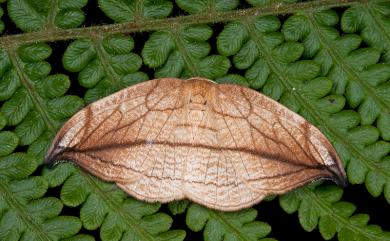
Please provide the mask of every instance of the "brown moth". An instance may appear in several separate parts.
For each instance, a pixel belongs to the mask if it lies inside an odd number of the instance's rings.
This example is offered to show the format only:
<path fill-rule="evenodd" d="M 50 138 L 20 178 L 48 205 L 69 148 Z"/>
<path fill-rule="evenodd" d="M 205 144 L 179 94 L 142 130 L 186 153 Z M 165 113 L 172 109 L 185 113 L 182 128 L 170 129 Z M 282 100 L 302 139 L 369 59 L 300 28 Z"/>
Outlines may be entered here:
<path fill-rule="evenodd" d="M 333 147 L 320 131 L 303 118 L 275 101 L 251 89 L 231 84 L 217 84 L 209 80 L 197 77 L 186 80 L 171 78 L 155 79 L 129 87 L 89 105 L 73 116 L 57 134 L 44 162 L 50 163 L 60 160 L 70 160 L 95 175 L 105 180 L 114 182 L 122 189 L 138 199 L 153 202 L 167 202 L 186 198 L 211 208 L 227 211 L 233 211 L 252 206 L 272 194 L 282 194 L 320 178 L 330 179 L 341 185 L 345 184 L 346 177 L 342 164 Z"/>

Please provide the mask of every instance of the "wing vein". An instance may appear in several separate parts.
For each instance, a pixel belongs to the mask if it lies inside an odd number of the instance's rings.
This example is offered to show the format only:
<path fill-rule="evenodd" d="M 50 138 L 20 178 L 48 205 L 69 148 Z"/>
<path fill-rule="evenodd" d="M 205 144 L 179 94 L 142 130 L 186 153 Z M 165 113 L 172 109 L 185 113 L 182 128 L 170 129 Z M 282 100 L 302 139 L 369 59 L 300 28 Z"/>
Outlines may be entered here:
<path fill-rule="evenodd" d="M 222 115 L 221 115 L 224 122 L 228 130 L 233 141 L 235 145 L 236 149 L 238 149 L 238 146 L 233 134 L 226 120 L 225 115 L 223 112 Z M 245 165 L 242 158 L 241 152 L 239 152 L 239 154 L 242 164 L 243 165 L 245 170 L 248 177 L 249 178 L 250 178 L 249 174 Z M 220 103 L 219 102 L 220 108 L 222 111 L 222 107 Z M 222 94 L 224 95 L 223 92 Z"/>

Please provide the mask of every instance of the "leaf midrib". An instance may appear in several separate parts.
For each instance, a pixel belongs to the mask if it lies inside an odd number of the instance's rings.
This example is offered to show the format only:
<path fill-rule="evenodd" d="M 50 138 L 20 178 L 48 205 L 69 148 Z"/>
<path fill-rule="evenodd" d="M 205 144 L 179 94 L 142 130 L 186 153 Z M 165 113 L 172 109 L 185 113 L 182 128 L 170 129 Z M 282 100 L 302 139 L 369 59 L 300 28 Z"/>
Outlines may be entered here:
<path fill-rule="evenodd" d="M 102 45 L 102 41 L 104 40 L 104 36 L 102 35 L 98 35 L 91 38 L 94 47 L 96 51 L 97 57 L 99 61 L 102 65 L 105 73 L 105 77 L 109 79 L 114 88 L 115 91 L 119 90 L 121 86 L 119 80 L 119 76 L 115 71 L 112 66 L 110 62 L 108 54 Z"/>
<path fill-rule="evenodd" d="M 49 29 L 55 29 L 56 27 L 54 21 L 55 23 L 55 18 L 58 12 L 58 0 L 51 0 L 51 4 L 49 10 L 48 17 L 46 23 L 44 27 L 46 30 Z"/>
<path fill-rule="evenodd" d="M 327 211 L 325 212 L 334 218 L 332 219 L 337 219 L 335 220 L 351 230 L 361 234 L 363 236 L 370 238 L 369 240 L 381 240 L 385 241 L 388 240 L 380 236 L 372 235 L 368 232 L 364 232 L 364 230 L 360 228 L 356 225 L 352 225 L 349 221 L 348 223 L 348 218 L 344 218 L 333 211 L 329 204 L 320 199 L 315 193 L 307 188 L 304 188 L 302 189 L 305 194 L 306 195 L 310 197 L 309 199 L 312 200 L 316 203 L 316 205 L 320 207 L 321 209 Z M 309 198 L 305 197 L 301 198 L 302 199 L 307 199 Z M 363 228 L 365 227 L 367 226 L 363 226 Z"/>
<path fill-rule="evenodd" d="M 144 0 L 136 0 L 135 3 L 134 21 L 135 22 L 143 22 L 144 20 L 143 12 L 144 8 Z"/>
<path fill-rule="evenodd" d="M 327 36 L 322 33 L 319 29 L 319 25 L 314 18 L 313 13 L 308 13 L 307 18 L 311 26 L 317 37 L 317 39 L 330 55 L 334 61 L 336 65 L 340 66 L 343 70 L 349 76 L 348 81 L 357 83 L 362 90 L 372 99 L 379 105 L 382 110 L 381 112 L 385 112 L 390 110 L 390 102 L 386 102 L 380 99 L 378 95 L 376 94 L 374 89 L 369 85 L 364 82 L 360 77 L 359 73 L 356 72 L 349 64 L 345 62 L 340 54 L 338 54 L 333 45 L 329 40 Z M 390 43 L 390 38 L 389 41 Z"/>
<path fill-rule="evenodd" d="M 200 72 L 198 69 L 194 60 L 185 46 L 184 41 L 181 35 L 180 36 L 180 31 L 182 31 L 182 30 L 178 25 L 178 29 L 175 31 L 174 29 L 169 33 L 173 39 L 177 48 L 177 49 L 180 53 L 182 57 L 184 62 L 189 70 L 193 76 L 200 76 Z M 182 72 L 181 75 L 183 72 L 182 70 Z"/>
<path fill-rule="evenodd" d="M 99 184 L 88 174 L 83 172 L 84 171 L 79 170 L 76 174 L 77 175 L 82 175 L 87 182 L 90 187 L 91 190 L 94 190 L 97 195 L 101 197 L 108 206 L 110 210 L 114 210 L 116 214 L 120 216 L 123 222 L 125 222 L 127 226 L 131 228 L 133 232 L 137 234 L 138 236 L 143 238 L 143 240 L 154 241 L 155 239 L 154 237 L 150 235 L 147 231 L 145 231 L 143 227 L 136 224 L 140 221 L 136 219 L 132 216 L 127 214 L 117 202 L 109 195 L 103 190 L 101 188 Z M 126 230 L 123 231 L 126 232 Z"/>
<path fill-rule="evenodd" d="M 216 219 L 226 227 L 232 231 L 238 236 L 239 240 L 245 241 L 249 241 L 252 240 L 244 236 L 245 234 L 238 229 L 229 222 L 224 216 L 219 214 L 218 211 L 215 211 L 211 209 L 207 209 L 207 210 L 209 214 L 212 218 Z"/>
<path fill-rule="evenodd" d="M 52 133 L 56 133 L 56 130 L 54 122 L 44 107 L 45 106 L 44 101 L 41 97 L 36 91 L 32 82 L 28 76 L 24 71 L 20 63 L 21 61 L 17 54 L 15 47 L 8 50 L 8 51 L 11 62 L 14 67 L 23 86 L 27 91 L 34 105 L 34 106 L 40 115 L 43 119 L 46 126 Z"/>
<path fill-rule="evenodd" d="M 23 206 L 14 196 L 9 187 L 3 180 L 0 180 L 0 194 L 2 194 L 3 198 L 6 202 L 8 206 L 9 207 L 16 212 L 18 217 L 21 218 L 28 228 L 29 229 L 39 235 L 37 235 L 40 239 L 41 240 L 48 241 L 52 241 L 52 240 L 42 228 L 42 227 L 35 222 L 35 220 L 30 214 Z"/>

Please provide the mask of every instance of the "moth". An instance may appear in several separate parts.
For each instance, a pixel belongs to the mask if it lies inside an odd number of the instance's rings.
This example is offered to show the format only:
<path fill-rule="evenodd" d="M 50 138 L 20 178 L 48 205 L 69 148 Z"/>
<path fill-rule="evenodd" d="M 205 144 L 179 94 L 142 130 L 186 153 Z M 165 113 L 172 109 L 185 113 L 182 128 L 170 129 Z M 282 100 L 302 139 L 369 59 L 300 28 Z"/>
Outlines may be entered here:
<path fill-rule="evenodd" d="M 211 208 L 226 211 L 232 211 L 246 208 L 258 203 L 268 195 L 284 193 L 318 179 L 330 179 L 341 185 L 346 184 L 346 176 L 341 161 L 332 145 L 318 129 L 302 117 L 273 100 L 258 92 L 245 87 L 231 84 L 219 84 L 207 79 L 197 77 L 186 80 L 171 78 L 155 79 L 134 85 L 88 105 L 66 122 L 53 141 L 45 159 L 45 163 L 54 163 L 60 160 L 70 160 L 101 179 L 115 183 L 133 197 L 150 202 L 168 202 L 173 200 L 188 199 Z"/>

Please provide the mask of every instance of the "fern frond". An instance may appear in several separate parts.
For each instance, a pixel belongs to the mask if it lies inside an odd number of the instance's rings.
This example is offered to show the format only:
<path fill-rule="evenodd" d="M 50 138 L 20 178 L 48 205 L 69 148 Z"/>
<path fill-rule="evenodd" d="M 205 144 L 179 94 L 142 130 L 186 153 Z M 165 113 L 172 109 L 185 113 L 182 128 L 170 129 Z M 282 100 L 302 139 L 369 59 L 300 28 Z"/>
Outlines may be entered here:
<path fill-rule="evenodd" d="M 77 217 L 67 216 L 59 216 L 63 206 L 59 199 L 52 197 L 43 197 L 47 191 L 48 185 L 45 179 L 39 176 L 28 176 L 36 169 L 37 165 L 34 158 L 24 153 L 13 153 L 13 154 L 0 158 L 0 240 L 18 240 L 22 238 L 25 240 L 57 240 L 75 235 L 81 229 L 81 222 Z"/>
<path fill-rule="evenodd" d="M 271 232 L 271 227 L 266 223 L 258 221 L 254 221 L 257 215 L 257 211 L 254 209 L 247 209 L 236 212 L 221 212 L 205 208 L 196 204 L 191 204 L 187 212 L 186 219 L 186 223 L 189 228 L 194 231 L 197 232 L 204 229 L 203 236 L 205 241 L 222 240 L 237 240 L 248 241 L 252 240 L 255 241 L 259 240 L 266 241 L 273 241 L 276 239 L 267 238 L 263 238 Z"/>
<path fill-rule="evenodd" d="M 34 145 L 34 142 L 42 135 L 46 135 L 53 136 L 58 128 L 63 124 L 61 123 L 83 106 L 83 101 L 77 96 L 64 95 L 69 88 L 70 84 L 70 80 L 66 75 L 60 74 L 49 75 L 51 68 L 50 64 L 44 61 L 51 53 L 51 49 L 49 45 L 42 43 L 38 44 L 26 45 L 16 49 L 11 48 L 6 50 L 0 49 L 0 100 L 4 102 L 0 109 L 6 120 L 7 125 L 11 126 L 15 126 L 15 133 L 19 138 L 19 145 Z M 42 160 L 44 152 L 48 148 L 49 142 L 46 142 L 41 150 L 34 150 L 35 154 L 41 153 L 36 157 Z M 46 140 L 49 141 L 51 137 Z"/>
<path fill-rule="evenodd" d="M 390 6 L 389 2 L 382 2 L 368 1 L 364 4 L 358 5 L 350 8 L 345 11 L 342 17 L 341 22 L 341 27 L 344 32 L 349 33 L 353 33 L 359 31 L 361 36 L 363 40 L 371 46 L 375 48 L 379 51 L 383 53 L 382 58 L 383 62 L 390 63 Z"/>
<path fill-rule="evenodd" d="M 338 129 L 338 133 L 330 134 L 330 136 L 343 159 L 348 165 L 347 170 L 350 183 L 365 183 L 372 196 L 379 196 L 385 184 L 390 186 L 390 176 L 381 168 L 382 160 L 390 151 L 390 143 L 378 140 L 380 136 L 385 140 L 389 140 L 390 134 L 390 104 L 389 100 L 390 92 L 390 81 L 390 64 L 377 63 L 381 53 L 373 48 L 359 48 L 362 40 L 358 35 L 348 34 L 341 37 L 334 26 L 339 22 L 338 15 L 332 9 L 320 12 L 315 13 L 303 12 L 288 18 L 283 27 L 283 32 L 287 40 L 294 41 L 301 40 L 305 46 L 305 57 L 313 58 L 321 67 L 323 75 L 327 75 L 334 83 L 333 92 L 339 95 L 344 94 L 349 105 L 353 108 L 357 108 L 360 115 L 360 124 L 365 126 L 357 127 L 359 120 L 355 120 L 355 124 L 346 129 L 334 126 Z M 376 120 L 376 127 L 367 125 L 375 125 Z"/>
<path fill-rule="evenodd" d="M 43 29 L 64 28 L 72 28 L 80 26 L 84 21 L 85 18 L 84 13 L 81 9 L 87 4 L 88 0 L 57 0 L 59 1 L 42 0 L 38 1 L 34 0 L 8 0 L 8 15 L 19 28 L 26 32 L 30 32 Z"/>
<path fill-rule="evenodd" d="M 342 110 L 345 103 L 345 98 L 339 94 L 330 94 L 333 84 L 332 78 L 318 77 L 321 73 L 320 66 L 316 62 L 307 60 L 296 61 L 304 52 L 306 57 L 310 57 L 311 45 L 318 46 L 322 41 L 309 39 L 304 41 L 304 45 L 289 41 L 285 42 L 283 36 L 277 31 L 280 25 L 276 18 L 267 17 L 254 19 L 250 22 L 237 22 L 229 23 L 218 37 L 218 49 L 221 54 L 228 55 L 233 55 L 233 63 L 238 68 L 246 70 L 245 76 L 252 88 L 262 88 L 262 92 L 280 101 L 294 111 L 298 112 L 320 128 L 330 138 L 344 161 L 348 163 L 348 177 L 352 183 L 362 183 L 365 178 L 368 189 L 373 195 L 378 196 L 384 188 L 387 198 L 389 182 L 388 171 L 383 168 L 387 163 L 384 158 L 390 152 L 390 146 L 388 142 L 378 140 L 379 133 L 375 127 L 369 126 L 358 126 L 360 119 L 359 113 L 349 110 Z M 308 29 L 304 23 L 299 22 L 293 25 L 303 33 Z M 301 199 L 310 202 L 314 196 L 309 189 L 305 189 L 306 197 Z M 304 228 L 311 231 L 315 226 L 302 223 Z M 321 216 L 324 211 L 318 208 L 317 213 L 313 220 Z M 339 65 L 348 63 L 348 58 L 344 58 Z M 286 23 L 285 32 L 289 29 L 289 18 Z M 339 44 L 336 51 L 344 45 Z M 312 36 L 309 31 L 305 36 Z M 370 61 L 366 59 L 362 62 Z M 289 72 L 290 68 L 294 71 Z M 295 16 L 291 18 L 299 18 Z"/>
<path fill-rule="evenodd" d="M 218 55 L 207 56 L 210 52 L 211 48 L 208 42 L 214 31 L 207 25 L 195 25 L 185 26 L 178 23 L 168 28 L 164 31 L 153 32 L 150 37 L 146 42 L 142 52 L 142 56 L 145 64 L 152 68 L 156 68 L 155 75 L 156 78 L 165 77 L 181 77 L 186 78 L 192 76 L 201 76 L 214 79 L 225 75 L 230 67 L 230 61 L 222 56 Z M 214 12 L 219 11 L 227 11 L 233 9 L 238 5 L 238 1 L 206 1 L 208 0 L 192 1 L 182 0 L 177 2 L 178 6 L 187 12 L 192 13 L 208 12 L 210 15 Z"/>
<path fill-rule="evenodd" d="M 19 137 L 17 135 L 10 131 L 0 131 L 0 157 L 3 156 L 5 156 L 12 153 L 18 145 L 19 141 Z M 0 118 L 0 123 L 1 121 L 1 116 Z"/>
<path fill-rule="evenodd" d="M 80 218 L 85 228 L 89 230 L 100 228 L 100 236 L 102 240 L 164 240 L 168 241 L 183 240 L 185 236 L 185 232 L 181 230 L 169 230 L 172 223 L 171 217 L 166 214 L 158 212 L 161 204 L 155 203 L 151 204 L 138 201 L 132 198 L 127 198 L 127 194 L 120 190 L 113 184 L 103 182 L 69 164 L 64 164 L 55 169 L 50 171 L 46 170 L 44 176 L 48 181 L 51 187 L 59 185 L 63 183 L 61 190 L 61 199 L 65 205 L 73 207 L 81 205 L 80 214 Z"/>
<path fill-rule="evenodd" d="M 279 198 L 281 207 L 288 213 L 292 213 L 298 211 L 299 220 L 303 228 L 307 231 L 312 231 L 318 226 L 320 232 L 324 239 L 328 240 L 333 238 L 336 234 L 339 241 L 360 240 L 381 240 L 385 241 L 390 239 L 390 232 L 384 232 L 378 225 L 368 225 L 369 215 L 365 214 L 354 214 L 356 207 L 351 203 L 340 200 L 342 196 L 343 192 L 340 188 L 333 186 L 312 186 L 303 188 L 289 193 Z"/>
<path fill-rule="evenodd" d="M 141 22 L 125 22 L 107 25 L 103 28 L 100 26 L 94 26 L 69 29 L 46 29 L 24 34 L 7 36 L 0 38 L 0 47 L 11 45 L 17 43 L 18 45 L 29 44 L 39 42 L 45 42 L 74 39 L 89 38 L 96 34 L 101 34 L 102 30 L 108 35 L 113 34 L 125 34 L 142 31 L 153 31 L 170 28 L 179 24 L 185 26 L 196 24 L 202 24 L 233 21 L 246 18 L 252 16 L 259 16 L 282 15 L 298 12 L 304 10 L 317 11 L 334 7 L 340 7 L 360 4 L 363 0 L 345 0 L 341 2 L 338 0 L 329 0 L 311 1 L 292 4 L 288 4 L 289 0 L 284 1 L 272 1 L 272 3 L 252 8 L 241 9 L 229 11 L 217 11 L 201 13 L 162 19 L 148 19 Z M 382 2 L 387 0 L 371 0 L 377 2 Z M 285 5 L 281 3 L 286 2 Z"/>
<path fill-rule="evenodd" d="M 194 1 L 188 0 L 177 0 L 176 3 L 180 8 L 189 13 L 192 14 L 200 13 L 205 12 L 211 14 L 214 12 L 221 11 L 227 11 L 235 9 L 239 4 L 239 0 L 217 0 L 213 1 L 209 0 L 198 0 Z"/>
<path fill-rule="evenodd" d="M 168 207 L 172 214 L 174 215 L 181 214 L 185 212 L 190 203 L 190 201 L 186 200 L 182 200 L 178 201 L 173 201 L 169 203 L 168 202 Z"/>
<path fill-rule="evenodd" d="M 130 36 L 118 35 L 112 36 L 96 36 L 92 39 L 83 39 L 77 40 L 70 44 L 63 56 L 63 64 L 66 69 L 73 72 L 79 72 L 78 79 L 80 84 L 88 89 L 84 97 L 85 101 L 88 103 L 103 97 L 128 86 L 134 84 L 147 80 L 149 77 L 144 73 L 138 71 L 142 64 L 142 60 L 138 55 L 131 52 L 134 47 L 134 41 Z"/>
<path fill-rule="evenodd" d="M 154 0 L 136 1 L 108 0 L 98 0 L 99 6 L 106 15 L 112 19 L 117 22 L 138 22 L 143 21 L 147 19 L 155 19 L 167 17 L 171 13 L 173 6 L 172 2 L 166 0 L 152 1 Z"/>
<path fill-rule="evenodd" d="M 210 45 L 206 42 L 211 36 L 213 31 L 208 25 L 196 25 L 185 27 L 179 25 L 166 31 L 154 32 L 146 42 L 142 52 L 142 56 L 144 61 L 149 67 L 156 68 L 155 75 L 156 78 L 163 77 L 176 77 L 203 76 L 212 79 L 218 78 L 226 74 L 230 66 L 230 61 L 225 57 L 218 55 L 207 56 L 211 50 Z"/>

